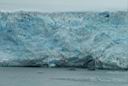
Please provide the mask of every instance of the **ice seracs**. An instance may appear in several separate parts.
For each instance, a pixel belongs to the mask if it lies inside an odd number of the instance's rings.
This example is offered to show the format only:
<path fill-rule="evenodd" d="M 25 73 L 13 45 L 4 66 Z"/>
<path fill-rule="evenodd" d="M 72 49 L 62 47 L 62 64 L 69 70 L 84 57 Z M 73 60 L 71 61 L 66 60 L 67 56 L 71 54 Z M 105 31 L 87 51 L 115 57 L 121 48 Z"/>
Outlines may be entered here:
<path fill-rule="evenodd" d="M 96 69 L 94 68 L 109 69 L 128 69 L 128 12 L 118 11 L 120 12 L 73 12 L 53 13 L 49 13 L 29 12 L 25 12 L 21 11 L 23 12 L 0 12 L 0 52 L 2 53 L 0 56 L 0 65 L 3 66 L 46 66 L 46 65 L 51 67 L 60 66 L 58 67 L 64 66 L 89 68 Z M 3 62 L 2 59 L 9 59 L 5 62 Z"/>

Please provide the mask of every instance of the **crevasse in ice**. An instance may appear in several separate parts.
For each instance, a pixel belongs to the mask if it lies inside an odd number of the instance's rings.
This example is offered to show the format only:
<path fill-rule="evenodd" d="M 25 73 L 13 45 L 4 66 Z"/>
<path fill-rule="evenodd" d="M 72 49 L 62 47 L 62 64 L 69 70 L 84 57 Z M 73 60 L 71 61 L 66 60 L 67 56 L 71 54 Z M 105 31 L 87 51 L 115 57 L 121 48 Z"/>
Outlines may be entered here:
<path fill-rule="evenodd" d="M 95 68 L 108 69 L 127 69 L 128 67 L 128 12 L 122 12 L 124 11 L 116 12 L 73 12 L 51 13 L 28 12 L 26 12 L 22 11 L 20 12 L 0 12 L 0 65 L 3 66 L 48 66 L 53 67 L 55 66 L 60 67 L 64 66 L 65 67 L 69 66 L 74 67 Z"/>

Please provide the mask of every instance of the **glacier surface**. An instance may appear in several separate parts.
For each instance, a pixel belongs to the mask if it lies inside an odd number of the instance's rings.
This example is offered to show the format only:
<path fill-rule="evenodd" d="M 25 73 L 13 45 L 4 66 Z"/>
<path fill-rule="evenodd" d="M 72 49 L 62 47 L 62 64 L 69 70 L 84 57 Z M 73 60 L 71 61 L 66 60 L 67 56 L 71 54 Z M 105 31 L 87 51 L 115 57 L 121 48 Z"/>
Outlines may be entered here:
<path fill-rule="evenodd" d="M 36 66 L 63 67 L 80 67 L 92 69 L 128 69 L 128 12 L 118 11 L 120 12 L 73 12 L 51 13 L 29 12 L 20 11 L 22 12 L 0 12 L 0 66 Z"/>

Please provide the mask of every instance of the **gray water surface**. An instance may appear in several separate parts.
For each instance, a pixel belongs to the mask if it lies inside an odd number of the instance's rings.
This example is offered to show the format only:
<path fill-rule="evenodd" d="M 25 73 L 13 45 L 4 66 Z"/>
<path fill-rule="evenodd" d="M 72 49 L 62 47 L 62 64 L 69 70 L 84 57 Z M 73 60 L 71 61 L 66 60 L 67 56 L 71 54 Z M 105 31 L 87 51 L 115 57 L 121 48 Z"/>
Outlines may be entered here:
<path fill-rule="evenodd" d="M 83 69 L 78 69 L 60 68 L 36 68 L 18 67 L 0 67 L 0 86 L 128 86 L 128 72 L 126 71 L 112 71 L 102 70 L 90 71 Z"/>

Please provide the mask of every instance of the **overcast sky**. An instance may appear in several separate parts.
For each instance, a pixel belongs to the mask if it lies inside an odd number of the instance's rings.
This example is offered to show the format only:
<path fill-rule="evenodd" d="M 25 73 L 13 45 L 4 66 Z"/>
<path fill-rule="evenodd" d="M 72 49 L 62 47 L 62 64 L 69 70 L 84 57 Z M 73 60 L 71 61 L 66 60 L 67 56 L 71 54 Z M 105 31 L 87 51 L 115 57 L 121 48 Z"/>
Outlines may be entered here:
<path fill-rule="evenodd" d="M 112 11 L 117 10 L 124 10 L 128 9 L 128 0 L 0 0 L 0 10 L 5 11 L 9 11 L 26 10 L 39 11 L 46 12 L 63 11 L 104 11 L 108 10 Z"/>

